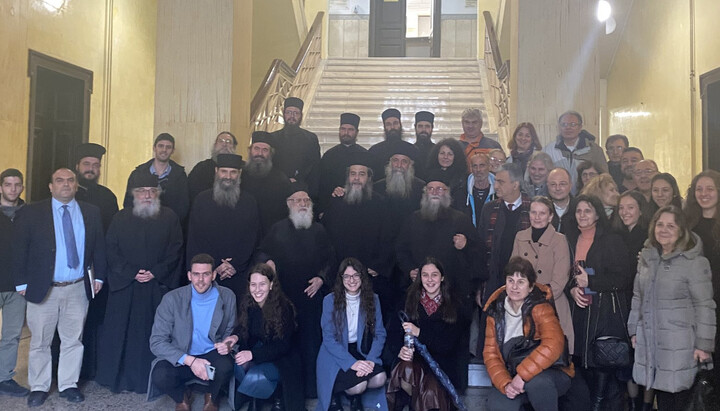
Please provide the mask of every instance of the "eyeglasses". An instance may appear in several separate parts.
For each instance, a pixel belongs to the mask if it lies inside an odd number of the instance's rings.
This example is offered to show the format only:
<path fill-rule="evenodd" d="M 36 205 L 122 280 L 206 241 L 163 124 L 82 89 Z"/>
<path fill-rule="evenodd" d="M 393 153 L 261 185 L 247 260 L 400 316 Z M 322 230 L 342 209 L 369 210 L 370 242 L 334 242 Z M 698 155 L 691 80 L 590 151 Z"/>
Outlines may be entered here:
<path fill-rule="evenodd" d="M 432 194 L 442 194 L 449 189 L 442 187 L 426 187 L 426 192 L 428 192 Z"/>
<path fill-rule="evenodd" d="M 354 273 L 356 274 L 343 274 L 342 277 L 343 281 L 348 281 L 352 280 L 356 281 L 360 279 L 360 277 L 361 277 L 359 273 Z"/>
<path fill-rule="evenodd" d="M 642 170 L 635 170 L 634 173 L 635 175 L 640 176 L 649 176 L 654 174 L 657 173 L 657 170 L 649 169 L 646 169 Z"/>
<path fill-rule="evenodd" d="M 502 159 L 494 156 L 489 158 L 490 161 L 496 163 L 505 163 L 506 161 L 506 159 Z"/>
<path fill-rule="evenodd" d="M 581 123 L 574 122 L 566 123 L 568 122 L 563 122 L 559 124 L 561 125 L 560 126 L 564 128 L 570 127 L 574 128 L 581 125 Z"/>
<path fill-rule="evenodd" d="M 290 204 L 294 203 L 295 204 L 308 204 L 312 201 L 311 200 L 310 198 L 295 198 L 297 199 L 288 198 L 287 201 Z"/>
<path fill-rule="evenodd" d="M 217 141 L 215 142 L 226 144 L 233 144 L 233 140 L 229 138 L 220 138 L 222 139 L 217 139 Z"/>
<path fill-rule="evenodd" d="M 155 195 L 158 194 L 159 190 L 156 188 L 137 188 L 133 191 L 136 193 L 141 194 L 151 194 Z"/>

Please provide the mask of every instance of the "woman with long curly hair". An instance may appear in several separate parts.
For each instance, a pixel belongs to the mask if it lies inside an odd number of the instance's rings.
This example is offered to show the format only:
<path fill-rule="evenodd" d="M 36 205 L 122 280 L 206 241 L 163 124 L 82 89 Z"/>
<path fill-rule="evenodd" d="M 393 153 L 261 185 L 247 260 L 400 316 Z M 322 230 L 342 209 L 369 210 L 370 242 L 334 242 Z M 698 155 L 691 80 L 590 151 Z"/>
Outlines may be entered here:
<path fill-rule="evenodd" d="M 469 172 L 469 168 L 462 145 L 459 141 L 453 138 L 447 138 L 438 142 L 430 152 L 426 164 L 426 169 L 424 174 L 421 178 L 425 179 L 436 170 L 440 170 L 450 184 L 449 185 L 451 192 L 456 192 L 464 186 Z"/>
<path fill-rule="evenodd" d="M 233 333 L 224 340 L 224 344 L 219 346 L 218 351 L 222 356 L 234 351 L 237 392 L 235 396 L 236 410 L 243 403 L 251 399 L 248 411 L 258 409 L 255 399 L 267 399 L 274 395 L 273 410 L 303 410 L 304 406 L 301 377 L 298 371 L 299 358 L 292 348 L 292 337 L 296 328 L 294 307 L 282 291 L 275 271 L 268 264 L 257 264 L 250 270 L 249 281 L 249 292 L 243 295 L 238 306 L 238 323 Z"/>
<path fill-rule="evenodd" d="M 382 320 L 379 299 L 373 292 L 371 281 L 367 270 L 361 262 L 351 256 L 341 262 L 333 291 L 324 298 L 321 325 L 323 333 L 323 341 L 317 359 L 317 373 L 318 411 L 342 411 L 342 393 L 350 397 L 351 411 L 361 411 L 365 408 L 372 408 L 378 410 L 388 410 L 383 388 L 387 377 L 382 367 L 381 355 L 385 343 L 386 333 Z"/>

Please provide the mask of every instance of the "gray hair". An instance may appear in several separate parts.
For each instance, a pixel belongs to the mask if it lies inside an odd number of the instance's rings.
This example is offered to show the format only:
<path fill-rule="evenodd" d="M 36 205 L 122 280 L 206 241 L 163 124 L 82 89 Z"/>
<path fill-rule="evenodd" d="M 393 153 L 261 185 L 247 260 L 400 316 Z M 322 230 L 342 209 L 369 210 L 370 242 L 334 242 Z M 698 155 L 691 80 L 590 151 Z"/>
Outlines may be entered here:
<path fill-rule="evenodd" d="M 558 123 L 560 123 L 562 118 L 567 115 L 572 115 L 578 118 L 580 124 L 583 124 L 583 120 L 581 114 L 576 111 L 572 110 L 568 110 L 560 115 L 558 118 Z"/>
<path fill-rule="evenodd" d="M 476 118 L 480 120 L 482 123 L 482 115 L 481 111 L 477 108 L 468 108 L 463 111 L 461 116 L 461 120 L 464 120 L 472 118 Z"/>
<path fill-rule="evenodd" d="M 511 182 L 516 182 L 520 184 L 521 190 L 523 186 L 523 173 L 521 168 L 519 164 L 511 163 L 506 163 L 501 166 L 501 171 L 507 171 Z"/>

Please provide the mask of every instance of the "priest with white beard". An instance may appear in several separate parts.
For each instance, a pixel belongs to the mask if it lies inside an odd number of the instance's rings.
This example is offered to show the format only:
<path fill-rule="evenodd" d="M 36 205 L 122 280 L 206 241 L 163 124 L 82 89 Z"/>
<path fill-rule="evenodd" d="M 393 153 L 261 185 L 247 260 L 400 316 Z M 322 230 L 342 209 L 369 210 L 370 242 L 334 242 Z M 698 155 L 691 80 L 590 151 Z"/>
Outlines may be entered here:
<path fill-rule="evenodd" d="M 329 291 L 330 285 L 327 281 L 335 276 L 329 271 L 333 265 L 333 253 L 329 236 L 322 225 L 313 221 L 313 203 L 305 187 L 300 183 L 293 183 L 287 195 L 287 207 L 289 211 L 289 217 L 274 224 L 261 242 L 259 259 L 274 265 L 283 290 L 296 308 L 298 329 L 296 334 L 297 342 L 295 346 L 300 348 L 304 386 L 300 388 L 305 398 L 316 398 L 316 359 L 322 339 L 320 320 L 322 310 L 323 290 Z"/>

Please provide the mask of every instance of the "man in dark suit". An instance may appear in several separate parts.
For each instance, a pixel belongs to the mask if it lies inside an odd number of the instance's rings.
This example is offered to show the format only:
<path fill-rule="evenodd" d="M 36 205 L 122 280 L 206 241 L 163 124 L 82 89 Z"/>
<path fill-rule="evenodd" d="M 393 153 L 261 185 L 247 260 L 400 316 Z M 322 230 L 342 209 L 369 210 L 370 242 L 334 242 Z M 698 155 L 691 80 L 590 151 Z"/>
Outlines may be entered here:
<path fill-rule="evenodd" d="M 27 323 L 32 335 L 30 345 L 28 364 L 28 381 L 32 391 L 28 398 L 28 407 L 41 406 L 47 398 L 52 379 L 51 342 L 57 328 L 61 340 L 60 355 L 58 367 L 58 386 L 61 396 L 72 402 L 82 402 L 84 397 L 77 387 L 84 348 L 80 339 L 90 300 L 102 287 L 106 269 L 105 243 L 100 212 L 96 206 L 74 200 L 78 184 L 75 172 L 62 167 L 53 174 L 49 187 L 53 198 L 26 206 L 16 222 L 16 232 L 14 268 L 16 289 L 27 300 Z"/>

